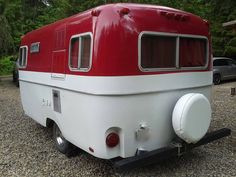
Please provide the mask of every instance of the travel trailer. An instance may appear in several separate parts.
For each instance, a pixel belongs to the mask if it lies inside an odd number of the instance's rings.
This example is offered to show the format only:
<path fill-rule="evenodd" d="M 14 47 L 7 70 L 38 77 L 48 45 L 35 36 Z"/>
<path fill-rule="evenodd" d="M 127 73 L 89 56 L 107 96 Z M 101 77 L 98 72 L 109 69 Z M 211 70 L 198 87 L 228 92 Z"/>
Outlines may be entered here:
<path fill-rule="evenodd" d="M 192 148 L 229 135 L 231 130 L 224 128 L 207 134 L 211 119 L 211 105 L 212 67 L 211 42 L 208 22 L 193 14 L 166 7 L 149 5 L 119 3 L 100 6 L 59 21 L 28 33 L 22 39 L 19 54 L 19 70 L 20 90 L 23 108 L 27 115 L 43 126 L 53 126 L 53 137 L 58 150 L 66 154 L 75 146 L 99 158 L 106 159 L 114 159 L 114 165 L 123 169 L 134 166 L 146 165 L 174 155 L 180 155 Z"/>

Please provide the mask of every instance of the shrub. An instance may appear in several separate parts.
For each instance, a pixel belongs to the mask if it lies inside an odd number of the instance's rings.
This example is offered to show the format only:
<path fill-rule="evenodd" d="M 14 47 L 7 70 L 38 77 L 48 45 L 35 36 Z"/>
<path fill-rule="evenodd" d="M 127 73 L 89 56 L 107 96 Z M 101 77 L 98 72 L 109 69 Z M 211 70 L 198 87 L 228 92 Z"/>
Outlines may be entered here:
<path fill-rule="evenodd" d="M 13 58 L 10 56 L 6 57 L 0 58 L 0 75 L 7 75 L 11 74 L 14 66 L 14 62 L 9 59 Z"/>

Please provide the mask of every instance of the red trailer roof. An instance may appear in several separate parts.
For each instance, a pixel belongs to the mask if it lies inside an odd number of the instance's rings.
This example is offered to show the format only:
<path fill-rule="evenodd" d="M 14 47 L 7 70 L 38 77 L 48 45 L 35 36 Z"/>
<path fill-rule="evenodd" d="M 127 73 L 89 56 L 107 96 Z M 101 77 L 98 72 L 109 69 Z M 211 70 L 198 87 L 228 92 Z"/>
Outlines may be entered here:
<path fill-rule="evenodd" d="M 167 33 L 205 36 L 206 38 L 210 39 L 209 30 L 209 24 L 198 16 L 176 9 L 160 6 L 125 3 L 119 3 L 117 4 L 110 4 L 97 7 L 45 26 L 43 27 L 28 33 L 23 37 L 21 45 L 26 45 L 30 48 L 31 43 L 40 42 L 40 53 L 36 54 L 28 54 L 28 62 L 26 70 L 45 72 L 52 72 L 52 52 L 58 50 L 65 50 L 64 59 L 61 65 L 64 63 L 65 66 L 61 66 L 65 73 L 71 74 L 90 75 L 129 75 L 150 74 L 154 74 L 159 72 L 149 72 L 147 73 L 141 72 L 138 66 L 138 42 L 140 33 L 144 31 L 149 31 Z M 92 66 L 89 72 L 75 72 L 70 70 L 68 66 L 69 45 L 71 36 L 86 32 L 91 32 L 93 36 Z M 58 71 L 61 72 L 60 68 Z"/>

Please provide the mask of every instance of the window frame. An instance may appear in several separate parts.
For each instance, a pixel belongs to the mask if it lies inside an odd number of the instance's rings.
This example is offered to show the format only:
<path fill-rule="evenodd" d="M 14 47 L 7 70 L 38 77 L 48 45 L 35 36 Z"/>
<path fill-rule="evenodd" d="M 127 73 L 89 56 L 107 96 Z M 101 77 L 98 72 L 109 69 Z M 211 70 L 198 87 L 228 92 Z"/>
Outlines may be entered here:
<path fill-rule="evenodd" d="M 93 48 L 93 36 L 92 32 L 84 32 L 86 33 L 75 34 L 77 35 L 72 35 L 69 42 L 69 50 L 68 54 L 69 52 L 68 62 L 68 66 L 71 72 L 72 71 L 86 72 L 90 71 L 90 70 L 92 66 L 92 62 Z M 90 50 L 89 67 L 87 68 L 80 68 L 81 62 L 81 38 L 79 37 L 83 37 L 84 36 L 90 36 L 91 40 L 90 46 Z M 71 43 L 72 39 L 74 39 L 75 38 L 79 38 L 79 44 L 78 59 L 78 68 L 75 68 L 71 67 L 70 63 L 71 61 Z"/>
<path fill-rule="evenodd" d="M 206 36 L 196 35 L 183 34 L 173 33 L 159 32 L 147 31 L 143 31 L 139 34 L 138 39 L 138 65 L 139 69 L 143 72 L 149 72 L 168 71 L 176 71 L 195 70 L 204 70 L 208 67 L 209 61 L 209 41 L 207 37 Z M 142 57 L 141 55 L 142 43 L 142 39 L 143 35 L 147 35 L 145 34 L 150 35 L 158 36 L 171 37 L 176 37 L 176 51 L 175 55 L 176 55 L 175 59 L 176 63 L 176 66 L 172 68 L 143 68 L 141 64 Z M 180 40 L 181 36 L 183 38 L 203 39 L 207 40 L 206 41 L 206 63 L 204 66 L 188 67 L 180 67 L 180 62 L 179 53 L 180 47 L 179 49 L 180 44 Z"/>
<path fill-rule="evenodd" d="M 28 46 L 26 45 L 22 45 L 24 46 L 20 46 L 19 51 L 19 56 L 18 63 L 18 67 L 21 69 L 25 69 L 27 67 L 28 57 Z M 25 60 L 25 64 L 23 67 L 22 64 L 21 66 L 22 60 L 20 64 L 20 59 L 21 55 L 20 57 L 20 51 L 22 48 L 26 48 L 26 55 Z"/>

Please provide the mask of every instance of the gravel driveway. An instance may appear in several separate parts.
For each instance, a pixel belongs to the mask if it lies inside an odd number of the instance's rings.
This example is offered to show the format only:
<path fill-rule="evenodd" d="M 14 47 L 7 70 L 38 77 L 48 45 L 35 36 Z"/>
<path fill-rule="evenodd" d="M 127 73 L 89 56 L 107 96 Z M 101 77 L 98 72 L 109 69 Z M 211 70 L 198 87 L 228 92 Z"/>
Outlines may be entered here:
<path fill-rule="evenodd" d="M 213 119 L 210 130 L 227 127 L 232 129 L 232 135 L 219 141 L 197 148 L 180 158 L 173 158 L 162 163 L 143 168 L 127 171 L 129 172 L 115 172 L 106 161 L 98 159 L 86 153 L 82 152 L 75 157 L 69 158 L 55 150 L 52 140 L 52 131 L 37 124 L 28 117 L 24 115 L 20 101 L 19 93 L 19 89 L 15 87 L 10 80 L 5 79 L 0 82 L 0 176 L 3 177 L 13 176 L 18 177 L 34 177 L 53 176 L 57 177 L 92 176 L 141 176 L 145 177 L 150 176 L 166 176 L 170 177 L 177 176 L 236 176 L 236 96 L 230 97 L 230 87 L 236 87 L 236 82 L 229 82 L 213 87 Z"/>

